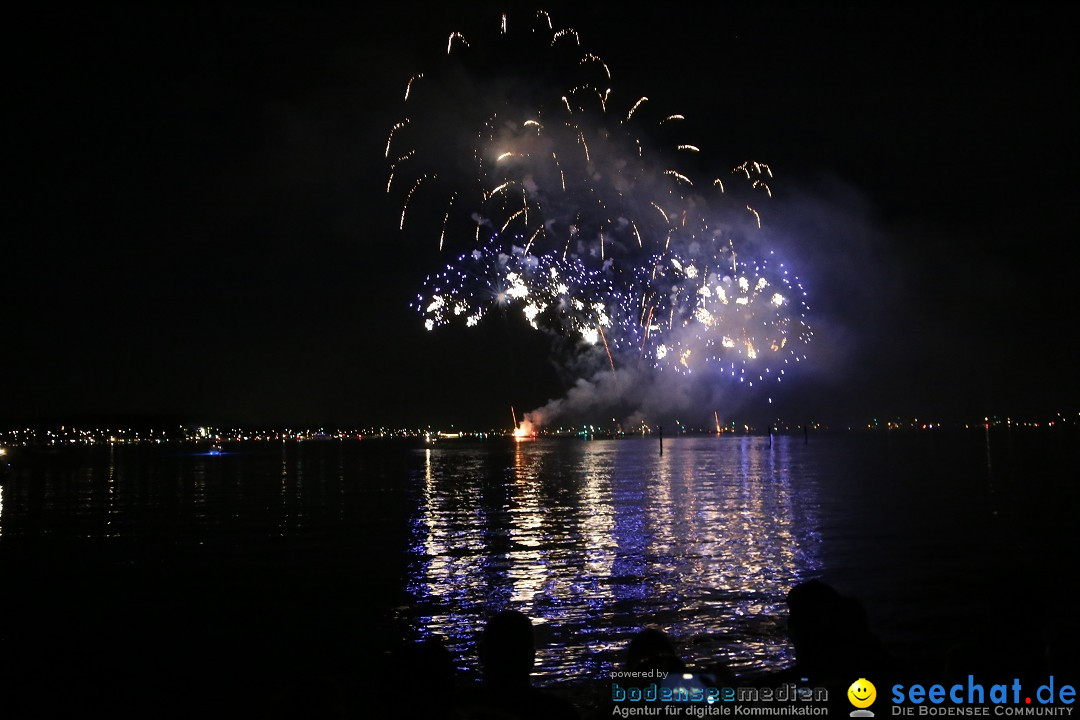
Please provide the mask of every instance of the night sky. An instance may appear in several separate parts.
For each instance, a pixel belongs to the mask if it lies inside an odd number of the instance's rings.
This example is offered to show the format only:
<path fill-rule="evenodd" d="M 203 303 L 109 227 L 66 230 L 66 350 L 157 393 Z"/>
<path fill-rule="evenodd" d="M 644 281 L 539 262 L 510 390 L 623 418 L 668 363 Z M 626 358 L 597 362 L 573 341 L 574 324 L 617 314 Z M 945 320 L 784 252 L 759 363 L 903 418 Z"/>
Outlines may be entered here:
<path fill-rule="evenodd" d="M 408 304 L 440 261 L 433 236 L 398 232 L 398 202 L 386 196 L 385 136 L 403 113 L 402 92 L 409 77 L 438 61 L 451 31 L 498 23 L 500 4 L 447 2 L 436 10 L 406 2 L 321 10 L 281 5 L 40 9 L 11 19 L 9 44 L 8 216 L 2 260 L 2 421 L 103 417 L 166 417 L 198 422 L 493 426 L 509 424 L 509 404 L 528 410 L 564 393 L 569 379 L 552 339 L 511 318 L 428 334 Z M 842 423 L 877 416 L 935 415 L 960 419 L 991 413 L 1022 415 L 1076 410 L 1075 229 L 1077 146 L 1077 53 L 1064 10 L 1020 4 L 942 10 L 929 4 L 792 6 L 763 3 L 660 4 L 639 10 L 607 2 L 543 6 L 610 64 L 615 83 L 685 113 L 717 174 L 749 158 L 767 161 L 776 172 L 776 201 L 798 219 L 796 257 L 816 315 L 813 368 L 775 391 L 777 414 Z"/>

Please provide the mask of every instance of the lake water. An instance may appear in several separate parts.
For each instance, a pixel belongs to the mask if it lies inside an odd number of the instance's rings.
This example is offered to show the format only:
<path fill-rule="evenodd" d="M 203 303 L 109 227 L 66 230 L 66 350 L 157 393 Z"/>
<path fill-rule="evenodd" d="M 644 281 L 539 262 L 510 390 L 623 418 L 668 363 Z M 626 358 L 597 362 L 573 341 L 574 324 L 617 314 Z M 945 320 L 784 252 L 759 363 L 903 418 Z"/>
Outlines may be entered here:
<path fill-rule="evenodd" d="M 941 664 L 949 650 L 991 632 L 1026 646 L 1074 615 L 1070 592 L 1078 543 L 1074 431 L 985 431 L 777 436 L 668 437 L 660 454 L 656 438 L 412 443 L 378 440 L 239 444 L 220 457 L 196 453 L 178 445 L 93 447 L 48 454 L 15 453 L 0 496 L 0 570 L 8 580 L 3 590 L 10 675 L 26 678 L 42 662 L 64 677 L 89 658 L 103 655 L 124 666 L 134 655 L 169 648 L 163 674 L 197 673 L 189 666 L 228 668 L 234 682 L 250 687 L 309 667 L 348 663 L 403 639 L 440 638 L 466 675 L 477 669 L 473 644 L 487 614 L 512 607 L 534 618 L 542 644 L 536 672 L 541 683 L 598 679 L 618 663 L 629 636 L 648 623 L 665 629 L 692 664 L 722 660 L 740 675 L 778 669 L 794 661 L 785 633 L 785 594 L 796 582 L 820 577 L 865 603 L 872 627 L 897 657 L 915 663 Z M 58 668 L 45 649 L 65 645 L 69 665 Z M 238 671 L 222 653 L 258 670 Z M 86 684 L 112 683 L 98 671 Z"/>

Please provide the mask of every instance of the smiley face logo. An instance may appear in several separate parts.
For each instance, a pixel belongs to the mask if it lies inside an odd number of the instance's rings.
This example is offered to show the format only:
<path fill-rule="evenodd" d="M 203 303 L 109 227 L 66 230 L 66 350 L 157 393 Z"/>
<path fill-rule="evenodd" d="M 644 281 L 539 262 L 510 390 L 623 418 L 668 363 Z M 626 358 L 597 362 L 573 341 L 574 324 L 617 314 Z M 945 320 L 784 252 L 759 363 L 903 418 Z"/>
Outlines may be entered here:
<path fill-rule="evenodd" d="M 849 686 L 847 693 L 848 698 L 853 706 L 860 709 L 864 709 L 873 704 L 876 698 L 876 688 L 872 683 L 864 678 L 860 678 Z"/>

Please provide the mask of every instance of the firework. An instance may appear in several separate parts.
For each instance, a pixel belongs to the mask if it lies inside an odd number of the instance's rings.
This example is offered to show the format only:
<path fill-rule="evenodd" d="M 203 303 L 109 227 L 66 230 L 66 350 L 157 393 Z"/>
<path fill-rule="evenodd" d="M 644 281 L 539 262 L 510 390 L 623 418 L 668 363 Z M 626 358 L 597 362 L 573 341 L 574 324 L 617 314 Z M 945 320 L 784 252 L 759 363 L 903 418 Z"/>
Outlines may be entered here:
<path fill-rule="evenodd" d="M 680 164 L 702 153 L 700 144 L 682 136 L 684 115 L 663 111 L 645 96 L 624 94 L 614 87 L 611 69 L 600 57 L 583 49 L 577 31 L 558 27 L 542 12 L 529 23 L 508 22 L 505 15 L 486 38 L 451 34 L 439 65 L 411 77 L 406 88 L 406 116 L 392 127 L 385 149 L 390 173 L 386 191 L 401 201 L 400 227 L 432 238 L 440 251 L 451 255 L 443 270 L 428 276 L 414 304 L 429 331 L 455 321 L 474 327 L 493 309 L 520 311 L 531 326 L 568 334 L 605 351 L 613 372 L 618 362 L 649 362 L 659 369 L 685 373 L 715 367 L 740 383 L 780 379 L 813 334 L 807 323 L 806 293 L 797 277 L 771 251 L 758 205 L 772 197 L 772 170 L 766 163 L 747 161 L 733 168 L 731 178 L 744 181 L 725 190 L 723 178 L 695 184 L 692 170 Z"/>

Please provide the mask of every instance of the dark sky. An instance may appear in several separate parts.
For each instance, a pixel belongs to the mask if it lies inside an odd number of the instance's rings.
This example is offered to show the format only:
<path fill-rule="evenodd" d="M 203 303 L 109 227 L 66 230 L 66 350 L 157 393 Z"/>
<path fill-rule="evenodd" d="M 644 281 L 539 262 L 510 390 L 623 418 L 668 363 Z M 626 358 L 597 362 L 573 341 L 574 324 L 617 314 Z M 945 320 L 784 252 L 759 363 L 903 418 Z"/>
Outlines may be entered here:
<path fill-rule="evenodd" d="M 193 421 L 504 425 L 510 404 L 529 409 L 563 393 L 568 380 L 550 339 L 511 320 L 429 334 L 408 304 L 438 262 L 431 239 L 397 231 L 398 206 L 385 195 L 384 139 L 401 114 L 406 79 L 440 57 L 449 32 L 499 20 L 494 3 L 445 3 L 437 10 L 404 1 L 326 10 L 224 3 L 205 9 L 154 7 L 37 9 L 10 22 L 7 161 L 9 193 L 2 265 L 2 420 L 106 416 L 169 416 Z M 778 412 L 841 422 L 876 415 L 1034 413 L 1076 409 L 1074 246 L 1077 60 L 1064 10 L 1028 4 L 943 9 L 921 4 L 869 9 L 866 5 L 737 3 L 661 4 L 640 10 L 605 2 L 546 6 L 558 24 L 573 25 L 621 82 L 686 113 L 719 172 L 749 158 L 769 161 L 801 236 L 797 252 L 816 312 L 815 371 L 792 378 L 777 399 Z"/>

